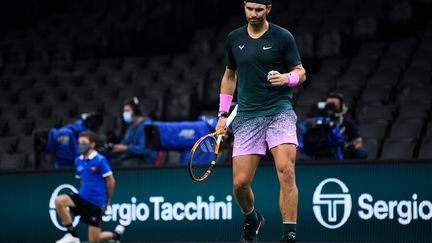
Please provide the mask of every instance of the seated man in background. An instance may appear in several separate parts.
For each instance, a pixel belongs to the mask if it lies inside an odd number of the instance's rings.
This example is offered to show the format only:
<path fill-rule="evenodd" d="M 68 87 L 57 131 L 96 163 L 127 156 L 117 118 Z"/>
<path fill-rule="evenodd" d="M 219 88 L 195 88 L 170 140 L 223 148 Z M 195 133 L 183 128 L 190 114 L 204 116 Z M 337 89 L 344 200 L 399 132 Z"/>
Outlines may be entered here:
<path fill-rule="evenodd" d="M 113 163 L 128 167 L 132 166 L 136 166 L 144 164 L 154 164 L 156 158 L 157 152 L 146 147 L 145 138 L 145 132 L 144 127 L 153 121 L 149 118 L 145 118 L 140 108 L 139 100 L 135 97 L 125 101 L 123 105 L 123 115 L 122 113 L 123 120 L 128 126 L 127 130 L 119 144 L 115 144 L 110 148 L 110 152 L 106 155 L 111 159 Z"/>
<path fill-rule="evenodd" d="M 343 94 L 333 92 L 328 95 L 326 99 L 326 103 L 334 105 L 335 109 L 336 122 L 339 126 L 340 131 L 345 138 L 344 145 L 343 153 L 345 159 L 365 159 L 368 155 L 366 151 L 363 146 L 363 140 L 361 136 L 358 128 L 354 121 L 352 121 L 349 117 L 345 116 L 348 110 L 348 108 L 344 102 Z"/>

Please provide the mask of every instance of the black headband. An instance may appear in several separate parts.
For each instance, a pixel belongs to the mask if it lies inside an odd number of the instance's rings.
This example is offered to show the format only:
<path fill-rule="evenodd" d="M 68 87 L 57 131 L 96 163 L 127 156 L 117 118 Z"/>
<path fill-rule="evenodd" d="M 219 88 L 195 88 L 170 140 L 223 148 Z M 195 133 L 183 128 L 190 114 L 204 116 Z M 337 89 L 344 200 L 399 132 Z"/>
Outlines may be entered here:
<path fill-rule="evenodd" d="M 271 4 L 271 0 L 245 0 L 245 2 L 251 2 L 256 3 L 263 4 L 267 6 L 267 5 Z"/>

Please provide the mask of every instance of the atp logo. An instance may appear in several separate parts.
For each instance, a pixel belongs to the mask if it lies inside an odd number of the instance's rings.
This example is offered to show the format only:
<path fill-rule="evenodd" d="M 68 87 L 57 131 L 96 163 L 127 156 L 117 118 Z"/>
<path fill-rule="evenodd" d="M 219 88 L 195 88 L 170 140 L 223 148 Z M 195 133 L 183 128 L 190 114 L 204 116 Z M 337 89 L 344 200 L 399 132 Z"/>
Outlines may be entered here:
<path fill-rule="evenodd" d="M 313 210 L 315 217 L 321 225 L 329 229 L 336 229 L 344 225 L 347 221 L 350 215 L 352 207 L 352 200 L 348 188 L 341 180 L 334 178 L 329 178 L 322 181 L 316 188 L 313 195 Z M 341 189 L 341 193 L 333 194 L 323 194 L 323 187 L 329 187 L 333 188 L 336 186 Z M 323 211 L 325 212 L 327 209 L 327 214 L 323 216 Z M 342 216 L 337 214 L 343 212 Z M 340 210 L 342 206 L 344 208 Z"/>
<path fill-rule="evenodd" d="M 62 190 L 66 190 L 67 189 L 75 193 L 78 193 L 78 190 L 73 186 L 69 184 L 62 184 L 55 189 L 52 194 L 49 201 L 49 212 L 50 218 L 55 227 L 59 229 L 59 230 L 66 231 L 66 228 L 62 225 L 61 221 L 57 216 L 55 204 L 55 198 L 59 195 Z M 79 222 L 80 217 L 78 216 L 73 219 L 73 226 L 75 227 Z"/>

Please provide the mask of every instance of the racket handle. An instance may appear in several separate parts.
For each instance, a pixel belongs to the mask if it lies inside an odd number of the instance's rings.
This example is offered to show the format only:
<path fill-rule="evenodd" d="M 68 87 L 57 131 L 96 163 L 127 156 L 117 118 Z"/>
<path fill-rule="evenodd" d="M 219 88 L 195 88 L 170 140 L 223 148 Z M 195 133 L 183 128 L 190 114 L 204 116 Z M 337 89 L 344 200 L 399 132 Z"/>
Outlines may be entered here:
<path fill-rule="evenodd" d="M 234 119 L 237 113 L 238 105 L 239 104 L 236 104 L 233 110 L 230 114 L 228 118 L 227 119 L 226 125 L 228 128 Z"/>

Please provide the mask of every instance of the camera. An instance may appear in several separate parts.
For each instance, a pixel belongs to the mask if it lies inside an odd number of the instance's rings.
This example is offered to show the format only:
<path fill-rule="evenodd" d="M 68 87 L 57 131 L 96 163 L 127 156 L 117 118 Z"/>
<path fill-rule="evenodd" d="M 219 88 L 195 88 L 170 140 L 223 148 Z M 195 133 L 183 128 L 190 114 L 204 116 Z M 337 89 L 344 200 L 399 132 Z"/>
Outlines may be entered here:
<path fill-rule="evenodd" d="M 319 159 L 328 159 L 335 158 L 344 142 L 344 137 L 339 128 L 337 121 L 337 111 L 335 105 L 324 102 L 318 102 L 312 109 L 308 119 L 300 123 L 301 137 L 300 135 L 299 144 L 300 150 L 311 157 Z"/>

